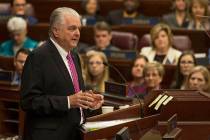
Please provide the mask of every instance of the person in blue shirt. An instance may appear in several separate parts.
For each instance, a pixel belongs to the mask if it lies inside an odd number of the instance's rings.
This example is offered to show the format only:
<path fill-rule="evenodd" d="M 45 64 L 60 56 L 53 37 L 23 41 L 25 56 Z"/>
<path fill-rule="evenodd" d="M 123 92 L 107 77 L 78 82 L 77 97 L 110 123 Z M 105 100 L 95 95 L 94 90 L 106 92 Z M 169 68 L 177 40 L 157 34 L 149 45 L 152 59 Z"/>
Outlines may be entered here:
<path fill-rule="evenodd" d="M 33 5 L 32 5 L 25 0 L 12 0 L 11 3 L 11 15 L 9 15 L 13 17 L 14 16 L 21 17 L 25 19 L 29 25 L 34 25 L 38 23 L 38 19 L 34 16 L 34 12 Z"/>
<path fill-rule="evenodd" d="M 30 53 L 30 50 L 23 48 L 22 48 L 19 50 L 18 51 L 15 57 L 14 58 L 14 64 L 15 70 L 14 75 L 12 81 L 12 85 L 20 85 L 21 83 L 21 77 L 24 65 L 27 58 Z"/>
<path fill-rule="evenodd" d="M 32 38 L 27 37 L 27 24 L 25 20 L 23 18 L 19 17 L 13 17 L 8 21 L 7 25 L 8 31 L 9 31 L 11 35 L 11 39 L 4 42 L 0 45 L 0 55 L 4 56 L 8 56 L 10 57 L 15 56 L 15 55 L 20 48 L 25 48 L 30 50 L 31 51 L 35 48 L 37 47 L 38 42 L 31 39 Z"/>

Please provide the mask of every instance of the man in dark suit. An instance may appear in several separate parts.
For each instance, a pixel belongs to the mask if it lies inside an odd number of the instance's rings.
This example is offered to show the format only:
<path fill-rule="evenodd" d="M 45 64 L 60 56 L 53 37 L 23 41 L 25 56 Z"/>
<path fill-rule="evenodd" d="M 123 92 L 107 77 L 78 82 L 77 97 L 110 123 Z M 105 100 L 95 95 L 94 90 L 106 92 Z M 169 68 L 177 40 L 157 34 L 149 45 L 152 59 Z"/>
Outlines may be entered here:
<path fill-rule="evenodd" d="M 91 91 L 83 92 L 84 88 L 83 80 L 80 65 L 79 57 L 72 49 L 76 47 L 80 37 L 80 32 L 81 26 L 79 14 L 74 9 L 64 7 L 62 8 L 58 8 L 53 11 L 50 18 L 50 28 L 49 32 L 50 38 L 43 46 L 33 51 L 28 57 L 25 64 L 22 76 L 21 95 L 21 107 L 26 113 L 25 126 L 23 140 L 77 140 L 81 139 L 79 132 L 80 125 L 85 121 L 85 110 L 90 108 L 95 109 L 99 108 L 103 102 L 103 96 L 98 94 L 93 94 Z"/>

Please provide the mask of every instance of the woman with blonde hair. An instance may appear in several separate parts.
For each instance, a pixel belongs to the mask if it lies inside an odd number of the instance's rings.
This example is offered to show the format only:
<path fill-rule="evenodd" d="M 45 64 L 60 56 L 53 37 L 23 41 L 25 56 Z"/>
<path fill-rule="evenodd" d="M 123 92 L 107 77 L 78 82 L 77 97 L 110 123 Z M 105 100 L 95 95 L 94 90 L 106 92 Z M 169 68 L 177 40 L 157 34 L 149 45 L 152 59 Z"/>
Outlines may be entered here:
<path fill-rule="evenodd" d="M 203 66 L 197 66 L 193 68 L 191 72 L 190 72 L 185 84 L 185 89 L 194 90 L 198 90 L 208 92 L 210 92 L 210 74 L 207 68 Z"/>
<path fill-rule="evenodd" d="M 85 71 L 85 83 L 87 88 L 100 92 L 104 92 L 105 88 L 105 86 L 104 82 L 109 80 L 109 71 L 108 67 L 107 67 L 103 64 L 104 62 L 106 63 L 108 62 L 107 58 L 103 52 L 94 51 L 90 51 L 86 53 L 87 57 L 87 61 Z"/>
<path fill-rule="evenodd" d="M 138 94 L 138 97 L 142 99 L 144 99 L 144 97 L 150 94 L 152 90 L 157 90 L 161 88 L 161 82 L 162 82 L 165 71 L 163 65 L 157 62 L 150 62 L 152 63 L 147 63 L 144 68 L 143 70 L 144 84 L 145 87 L 143 92 Z"/>
<path fill-rule="evenodd" d="M 156 61 L 163 64 L 177 64 L 179 56 L 181 55 L 181 52 L 177 50 L 172 47 L 172 43 L 173 37 L 172 32 L 170 28 L 167 24 L 161 23 L 157 24 L 151 29 L 151 30 L 150 34 L 152 42 L 152 46 L 148 47 L 145 47 L 141 49 L 141 53 L 140 54 L 147 56 L 150 62 Z"/>

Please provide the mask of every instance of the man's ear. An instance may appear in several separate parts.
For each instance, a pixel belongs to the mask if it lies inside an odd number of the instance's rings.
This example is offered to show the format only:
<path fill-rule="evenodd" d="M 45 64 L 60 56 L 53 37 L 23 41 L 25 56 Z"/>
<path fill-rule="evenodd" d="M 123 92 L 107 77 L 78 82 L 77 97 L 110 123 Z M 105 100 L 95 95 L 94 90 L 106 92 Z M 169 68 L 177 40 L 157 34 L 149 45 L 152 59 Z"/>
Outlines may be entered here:
<path fill-rule="evenodd" d="M 59 32 L 60 30 L 56 27 L 52 27 L 52 32 L 55 37 L 58 37 L 59 36 Z"/>

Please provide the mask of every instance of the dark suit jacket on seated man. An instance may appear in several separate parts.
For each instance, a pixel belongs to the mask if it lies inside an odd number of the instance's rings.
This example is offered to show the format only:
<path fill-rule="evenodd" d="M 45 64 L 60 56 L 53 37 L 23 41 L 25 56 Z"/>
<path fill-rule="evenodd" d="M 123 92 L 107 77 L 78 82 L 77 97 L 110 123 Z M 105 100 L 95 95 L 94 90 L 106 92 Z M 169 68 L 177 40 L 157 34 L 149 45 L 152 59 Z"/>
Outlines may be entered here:
<path fill-rule="evenodd" d="M 41 47 L 33 51 L 28 57 L 25 64 L 22 76 L 21 95 L 21 106 L 26 113 L 25 127 L 23 140 L 77 140 L 81 139 L 78 128 L 85 120 L 85 110 L 90 108 L 93 109 L 97 109 L 103 104 L 103 95 L 95 94 L 91 91 L 83 92 L 84 87 L 79 57 L 72 49 L 76 47 L 80 37 L 80 32 L 81 26 L 79 14 L 74 9 L 64 7 L 62 8 L 58 8 L 51 13 L 50 22 L 50 39 Z"/>

